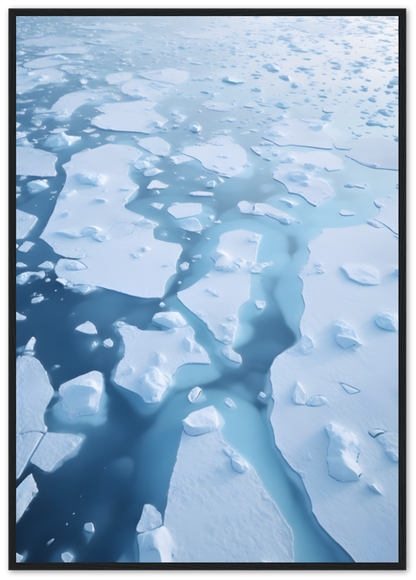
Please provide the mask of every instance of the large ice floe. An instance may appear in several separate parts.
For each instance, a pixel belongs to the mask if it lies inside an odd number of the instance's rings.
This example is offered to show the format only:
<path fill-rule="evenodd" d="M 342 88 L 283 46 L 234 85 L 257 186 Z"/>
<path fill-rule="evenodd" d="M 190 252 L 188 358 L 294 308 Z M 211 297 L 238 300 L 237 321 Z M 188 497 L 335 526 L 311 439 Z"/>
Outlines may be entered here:
<path fill-rule="evenodd" d="M 246 152 L 240 145 L 233 143 L 231 137 L 219 135 L 214 137 L 204 144 L 187 147 L 183 148 L 183 153 L 188 156 L 197 159 L 207 170 L 212 171 L 226 177 L 232 177 L 242 171 L 247 162 L 247 157 Z"/>
<path fill-rule="evenodd" d="M 72 419 L 79 416 L 92 415 L 98 412 L 100 404 L 101 397 L 103 390 L 103 374 L 97 371 L 93 371 L 84 374 L 62 384 L 59 389 L 59 394 L 62 400 L 62 407 L 64 412 Z"/>
<path fill-rule="evenodd" d="M 253 468 L 226 443 L 219 430 L 222 421 L 214 407 L 210 406 L 194 412 L 183 420 L 183 431 L 174 469 L 170 483 L 163 526 L 169 534 L 172 546 L 165 553 L 165 561 L 180 562 L 289 562 L 294 561 L 292 533 L 276 506 L 267 493 Z"/>
<path fill-rule="evenodd" d="M 311 118 L 309 119 L 285 119 L 280 121 L 274 125 L 265 133 L 264 138 L 280 146 L 295 146 L 310 147 L 322 149 L 333 149 L 333 139 L 324 129 L 328 123 L 318 119 Z"/>
<path fill-rule="evenodd" d="M 195 341 L 193 330 L 178 313 L 173 312 L 157 313 L 153 319 L 155 323 L 169 330 L 151 331 L 144 331 L 130 325 L 121 322 L 117 323 L 117 328 L 123 340 L 125 349 L 123 358 L 116 368 L 114 380 L 120 386 L 141 396 L 146 403 L 158 403 L 167 389 L 171 386 L 174 374 L 180 366 L 192 363 L 210 363 L 209 357 L 205 350 Z"/>
<path fill-rule="evenodd" d="M 377 169 L 398 170 L 398 142 L 384 138 L 370 137 L 364 137 L 353 140 L 335 142 L 336 148 L 344 151 L 346 156 L 361 164 L 371 168 Z"/>
<path fill-rule="evenodd" d="M 54 154 L 41 149 L 37 149 L 30 147 L 16 147 L 16 175 L 25 175 L 43 177 L 55 176 L 56 174 L 55 163 L 58 157 Z"/>
<path fill-rule="evenodd" d="M 91 124 L 103 129 L 118 131 L 136 132 L 148 134 L 154 132 L 156 128 L 162 127 L 167 121 L 167 119 L 152 109 L 156 103 L 144 100 L 138 101 L 114 103 L 110 103 L 97 107 L 98 111 L 103 114 L 97 116 L 92 119 Z"/>
<path fill-rule="evenodd" d="M 122 145 L 108 144 L 76 154 L 64 167 L 67 174 L 65 185 L 58 199 L 51 217 L 41 236 L 63 259 L 59 260 L 55 268 L 57 276 L 75 286 L 92 285 L 146 298 L 162 296 L 168 278 L 176 272 L 176 263 L 182 250 L 181 245 L 155 240 L 153 230 L 157 224 L 129 210 L 124 207 L 138 187 L 127 177 L 130 166 L 140 155 L 139 149 Z"/>
<path fill-rule="evenodd" d="M 387 228 L 376 229 L 366 224 L 347 228 L 327 229 L 309 245 L 310 253 L 309 262 L 301 273 L 305 309 L 300 326 L 302 341 L 276 358 L 271 369 L 274 404 L 271 419 L 277 445 L 290 465 L 301 474 L 315 514 L 322 526 L 357 562 L 396 562 L 398 557 L 397 533 L 398 529 L 398 482 L 397 463 L 377 441 L 380 433 L 389 432 L 397 436 L 398 404 L 397 333 L 389 332 L 375 322 L 379 313 L 388 310 L 390 315 L 382 320 L 391 320 L 397 311 L 397 281 L 394 274 L 397 264 L 397 237 Z M 309 405 L 310 397 L 325 398 L 326 402 L 318 407 Z M 311 266 L 319 262 L 323 266 L 320 275 L 312 274 Z M 310 348 L 299 348 L 307 340 Z"/>
<path fill-rule="evenodd" d="M 214 262 L 214 267 L 207 275 L 185 290 L 178 292 L 178 299 L 199 318 L 204 321 L 217 340 L 228 345 L 233 343 L 238 323 L 238 310 L 250 298 L 250 283 L 251 269 L 256 262 L 258 246 L 261 236 L 245 230 L 237 230 L 222 234 L 217 248 L 211 256 Z"/>

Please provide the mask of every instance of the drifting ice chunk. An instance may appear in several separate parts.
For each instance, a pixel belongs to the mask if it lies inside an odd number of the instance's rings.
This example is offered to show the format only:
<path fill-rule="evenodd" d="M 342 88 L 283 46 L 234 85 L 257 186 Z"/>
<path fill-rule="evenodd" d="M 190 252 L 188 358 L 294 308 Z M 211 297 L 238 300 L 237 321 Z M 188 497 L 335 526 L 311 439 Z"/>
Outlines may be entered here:
<path fill-rule="evenodd" d="M 117 367 L 114 380 L 119 385 L 141 396 L 146 403 L 156 403 L 160 401 L 166 389 L 170 386 L 172 377 L 180 366 L 191 363 L 209 363 L 210 360 L 205 350 L 194 342 L 194 331 L 188 326 L 161 331 L 143 331 L 123 323 L 118 323 L 118 329 L 123 339 L 125 350 L 124 358 Z M 194 347 L 189 349 L 185 348 L 185 338 Z"/>
<path fill-rule="evenodd" d="M 234 77 L 227 76 L 222 79 L 223 82 L 236 85 L 239 84 L 243 84 L 245 80 L 241 80 Z"/>
<path fill-rule="evenodd" d="M 233 400 L 229 398 L 225 398 L 224 401 L 225 404 L 230 408 L 236 408 L 236 406 Z"/>
<path fill-rule="evenodd" d="M 242 359 L 241 355 L 235 352 L 234 350 L 227 346 L 226 346 L 222 348 L 222 354 L 231 361 L 240 364 L 242 363 Z"/>
<path fill-rule="evenodd" d="M 95 532 L 95 528 L 93 523 L 91 522 L 89 522 L 84 524 L 84 529 L 86 532 L 93 533 Z"/>
<path fill-rule="evenodd" d="M 82 438 L 72 434 L 56 433 L 52 433 L 48 432 L 43 438 L 36 450 L 32 456 L 30 461 L 45 472 L 49 472 L 52 470 L 78 447 L 82 440 Z"/>
<path fill-rule="evenodd" d="M 22 239 L 26 237 L 31 229 L 37 221 L 37 217 L 17 209 L 16 212 L 16 239 Z"/>
<path fill-rule="evenodd" d="M 55 163 L 58 157 L 54 154 L 40 149 L 36 149 L 32 147 L 16 147 L 16 175 L 24 175 L 44 177 L 56 176 Z"/>
<path fill-rule="evenodd" d="M 29 282 L 31 282 L 35 279 L 41 279 L 45 278 L 45 271 L 35 272 L 25 271 L 27 272 L 23 272 L 16 277 L 16 283 L 19 285 L 23 285 Z"/>
<path fill-rule="evenodd" d="M 194 387 L 190 392 L 188 395 L 188 400 L 192 403 L 194 403 L 199 397 L 202 391 L 203 390 L 199 387 Z"/>
<path fill-rule="evenodd" d="M 350 279 L 360 284 L 365 285 L 377 285 L 380 283 L 380 279 L 378 270 L 373 266 L 365 264 L 344 264 L 341 268 Z"/>
<path fill-rule="evenodd" d="M 18 522 L 24 513 L 35 496 L 39 492 L 34 478 L 32 474 L 30 474 L 23 480 L 17 488 L 16 493 L 16 523 Z"/>
<path fill-rule="evenodd" d="M 187 418 L 183 419 L 182 423 L 184 432 L 193 437 L 202 435 L 219 429 L 219 418 L 214 406 L 210 406 L 191 413 Z"/>
<path fill-rule="evenodd" d="M 177 219 L 191 217 L 200 214 L 202 210 L 202 205 L 199 203 L 175 203 L 170 206 L 167 211 L 174 217 Z"/>
<path fill-rule="evenodd" d="M 189 75 L 190 74 L 186 71 L 170 68 L 165 68 L 167 69 L 148 71 L 140 71 L 139 75 L 148 80 L 157 81 L 161 83 L 174 84 L 180 84 L 188 79 Z"/>
<path fill-rule="evenodd" d="M 343 321 L 336 321 L 334 324 L 337 333 L 335 337 L 337 343 L 345 349 L 349 348 L 353 348 L 361 345 L 361 344 L 356 333 L 348 324 Z"/>
<path fill-rule="evenodd" d="M 180 264 L 179 267 L 181 271 L 185 271 L 189 269 L 189 265 L 191 265 L 187 262 L 184 262 Z"/>
<path fill-rule="evenodd" d="M 19 434 L 16 439 L 16 478 L 18 479 L 23 472 L 30 458 L 37 446 L 40 440 L 43 436 L 43 433 L 37 432 L 29 432 L 27 433 Z"/>
<path fill-rule="evenodd" d="M 55 66 L 60 66 L 70 59 L 62 55 L 58 54 L 57 55 L 45 56 L 28 62 L 23 65 L 25 68 L 36 69 L 40 69 L 47 68 Z"/>
<path fill-rule="evenodd" d="M 201 279 L 188 289 L 178 293 L 178 297 L 184 305 L 206 323 L 209 329 L 219 341 L 229 345 L 233 343 L 238 321 L 237 313 L 240 307 L 249 299 L 250 291 L 250 268 L 256 259 L 259 240 L 261 236 L 253 237 L 253 233 L 243 230 L 236 230 L 222 234 L 217 249 L 212 256 L 216 264 L 220 260 L 221 269 L 212 269 L 209 274 L 209 289 L 217 292 L 217 296 L 206 291 L 207 283 L 205 279 Z M 222 256 L 226 256 L 223 261 Z"/>
<path fill-rule="evenodd" d="M 356 394 L 360 392 L 361 391 L 357 388 L 352 386 L 345 383 L 340 382 L 341 387 L 349 394 Z"/>
<path fill-rule="evenodd" d="M 169 185 L 164 183 L 157 180 L 153 180 L 148 184 L 147 188 L 148 190 L 157 189 L 165 189 L 170 186 Z"/>
<path fill-rule="evenodd" d="M 152 110 L 155 104 L 154 102 L 146 101 L 134 101 L 132 102 L 110 103 L 96 108 L 103 114 L 92 119 L 91 124 L 103 129 L 119 131 L 136 132 L 148 134 L 154 131 L 155 128 L 163 126 L 168 120 Z"/>
<path fill-rule="evenodd" d="M 50 109 L 50 113 L 56 114 L 57 118 L 65 119 L 69 118 L 76 109 L 84 104 L 96 101 L 103 100 L 104 94 L 98 91 L 91 91 L 84 90 L 80 91 L 76 91 L 71 93 L 67 93 L 58 99 Z"/>
<path fill-rule="evenodd" d="M 88 321 L 76 327 L 75 330 L 87 334 L 97 334 L 97 330 L 95 326 L 92 322 Z"/>
<path fill-rule="evenodd" d="M 343 209 L 339 212 L 341 216 L 346 216 L 346 217 L 350 216 L 354 216 L 355 214 L 355 213 L 349 210 L 347 210 Z"/>
<path fill-rule="evenodd" d="M 28 183 L 28 188 L 30 193 L 32 194 L 36 194 L 42 191 L 43 191 L 49 187 L 48 182 L 45 180 L 35 180 Z"/>
<path fill-rule="evenodd" d="M 255 203 L 244 201 L 242 201 L 237 204 L 237 206 L 241 213 L 246 214 L 250 214 L 260 216 L 267 216 L 271 218 L 276 219 L 280 223 L 286 225 L 297 223 L 299 223 L 299 221 L 278 209 L 268 204 L 262 203 Z"/>
<path fill-rule="evenodd" d="M 181 223 L 180 227 L 184 230 L 190 232 L 200 233 L 203 228 L 203 227 L 197 218 L 191 217 L 186 219 L 182 222 Z"/>
<path fill-rule="evenodd" d="M 17 312 L 16 313 L 16 321 L 22 321 L 26 319 L 27 318 L 26 316 L 21 314 Z"/>
<path fill-rule="evenodd" d="M 255 305 L 258 310 L 262 310 L 266 305 L 266 303 L 265 301 L 257 300 L 255 301 Z"/>
<path fill-rule="evenodd" d="M 104 347 L 109 348 L 111 348 L 113 345 L 114 344 L 112 339 L 110 338 L 106 339 L 103 342 Z"/>
<path fill-rule="evenodd" d="M 62 405 L 63 409 L 68 415 L 72 419 L 79 416 L 91 415 L 98 412 L 103 388 L 103 375 L 97 371 L 93 371 L 75 378 L 62 384 L 59 389 L 59 393 L 62 399 Z"/>
<path fill-rule="evenodd" d="M 200 124 L 198 123 L 193 123 L 189 125 L 189 130 L 194 133 L 198 133 L 200 132 L 202 128 Z"/>
<path fill-rule="evenodd" d="M 143 507 L 142 514 L 140 520 L 137 525 L 136 529 L 137 533 L 148 532 L 157 528 L 162 525 L 162 517 L 160 513 L 153 505 L 149 504 L 145 504 Z"/>
<path fill-rule="evenodd" d="M 61 133 L 49 136 L 44 143 L 45 147 L 54 149 L 58 149 L 70 146 L 82 138 L 78 136 L 68 136 L 65 132 L 61 132 Z"/>
<path fill-rule="evenodd" d="M 154 563 L 165 562 L 171 562 L 172 560 L 173 544 L 171 536 L 168 530 L 164 525 L 154 530 L 142 533 L 137 536 L 140 558 L 140 562 L 150 562 Z"/>
<path fill-rule="evenodd" d="M 73 555 L 69 552 L 65 552 L 61 554 L 61 558 L 64 563 L 70 563 L 73 559 Z"/>
<path fill-rule="evenodd" d="M 18 563 L 22 561 L 24 557 L 24 556 L 16 552 L 16 563 Z"/>
<path fill-rule="evenodd" d="M 213 192 L 207 191 L 196 191 L 192 192 L 189 192 L 189 195 L 196 197 L 211 197 L 213 196 Z M 188 159 L 191 160 L 191 158 Z"/>
<path fill-rule="evenodd" d="M 44 433 L 48 430 L 43 419 L 44 412 L 54 394 L 54 390 L 49 381 L 47 374 L 39 361 L 32 356 L 25 355 L 17 358 L 16 367 L 16 434 L 21 434 L 29 432 L 39 432 Z"/>
<path fill-rule="evenodd" d="M 327 459 L 328 471 L 329 475 L 338 481 L 343 482 L 350 482 L 358 481 L 362 471 L 358 463 L 358 459 L 360 452 L 359 442 L 355 434 L 350 432 L 336 424 L 331 423 L 325 426 L 330 442 L 328 448 Z"/>
<path fill-rule="evenodd" d="M 244 167 L 247 162 L 247 158 L 245 150 L 239 145 L 233 143 L 231 138 L 227 136 L 216 136 L 206 144 L 187 147 L 183 150 L 184 154 L 196 159 L 208 170 L 219 174 L 226 177 L 231 177 L 243 171 Z"/>
<path fill-rule="evenodd" d="M 187 324 L 183 317 L 177 312 L 161 312 L 155 314 L 152 319 L 152 321 L 165 328 L 177 328 L 186 326 Z"/>
<path fill-rule="evenodd" d="M 149 138 L 145 138 L 138 140 L 139 146 L 145 149 L 155 155 L 161 156 L 163 157 L 169 155 L 170 151 L 170 144 L 163 139 L 159 137 L 151 137 Z"/>
<path fill-rule="evenodd" d="M 390 311 L 384 310 L 386 311 L 379 312 L 375 317 L 375 321 L 377 325 L 381 328 L 385 330 L 394 331 L 398 331 L 398 319 L 397 314 Z"/>
<path fill-rule="evenodd" d="M 29 70 L 17 65 L 16 70 L 16 90 L 17 94 L 21 94 L 32 91 L 37 85 L 54 84 L 63 83 L 65 80 L 65 75 L 63 71 L 52 68 L 49 68 L 37 70 Z"/>

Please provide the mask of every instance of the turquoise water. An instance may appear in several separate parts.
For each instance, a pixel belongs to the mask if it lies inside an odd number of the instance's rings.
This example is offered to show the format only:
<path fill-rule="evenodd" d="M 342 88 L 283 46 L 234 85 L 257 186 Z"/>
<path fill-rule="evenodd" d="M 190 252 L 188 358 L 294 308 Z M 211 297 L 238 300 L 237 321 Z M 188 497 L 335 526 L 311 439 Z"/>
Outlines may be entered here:
<path fill-rule="evenodd" d="M 180 18 L 137 19 L 141 33 L 129 37 L 124 34 L 79 28 L 86 23 L 109 22 L 101 18 L 19 18 L 19 41 L 47 31 L 48 35 L 76 36 L 87 43 L 94 60 L 73 55 L 81 74 L 67 74 L 64 85 L 44 85 L 17 97 L 19 131 L 29 130 L 36 108 L 50 108 L 63 94 L 81 89 L 80 78 L 87 78 L 89 88 L 106 88 L 121 101 L 131 100 L 118 89 L 105 83 L 105 75 L 120 69 L 137 77 L 139 69 L 175 67 L 191 71 L 190 80 L 178 86 L 155 109 L 169 120 L 158 135 L 169 141 L 173 153 L 223 130 L 247 151 L 249 165 L 240 174 L 216 186 L 213 198 L 191 198 L 188 192 L 205 189 L 205 182 L 215 178 L 196 160 L 176 166 L 163 157 L 155 165 L 164 172 L 157 177 L 170 186 L 158 195 L 146 189 L 149 179 L 132 167 L 128 176 L 139 186 L 136 198 L 126 207 L 160 224 L 154 229 L 155 238 L 183 245 L 179 262 L 190 261 L 190 269 L 169 278 L 163 299 L 167 309 L 179 311 L 195 331 L 196 341 L 207 350 L 212 364 L 181 366 L 159 405 L 146 405 L 139 397 L 117 386 L 113 380 L 114 371 L 123 354 L 123 344 L 113 324 L 120 320 L 144 330 L 152 328 L 152 316 L 160 310 L 160 299 L 141 299 L 102 289 L 85 296 L 63 289 L 52 270 L 45 278 L 17 288 L 17 310 L 28 318 L 17 325 L 18 353 L 32 336 L 36 337 L 35 355 L 47 371 L 55 391 L 65 381 L 95 369 L 105 376 L 105 422 L 62 422 L 54 409 L 58 399 L 57 392 L 44 417 L 50 432 L 72 432 L 86 436 L 79 454 L 48 475 L 29 465 L 20 479 L 33 472 L 40 491 L 17 526 L 17 551 L 25 556 L 25 562 L 61 562 L 60 554 L 68 549 L 78 562 L 138 562 L 135 529 L 144 503 L 150 503 L 163 513 L 180 438 L 182 419 L 201 406 L 214 404 L 224 419 L 223 436 L 256 470 L 265 487 L 293 531 L 296 562 L 350 562 L 350 556 L 318 525 L 301 478 L 290 468 L 277 449 L 269 420 L 272 400 L 265 405 L 256 399 L 260 390 L 270 395 L 269 369 L 274 359 L 299 339 L 299 323 L 304 309 L 300 271 L 308 259 L 308 243 L 319 235 L 323 228 L 362 224 L 379 215 L 373 201 L 396 191 L 397 172 L 371 169 L 344 157 L 342 170 L 324 175 L 336 194 L 315 208 L 299 196 L 289 195 L 285 187 L 271 178 L 278 159 L 287 151 L 302 151 L 302 147 L 263 146 L 264 154 L 261 158 L 249 149 L 262 143 L 262 134 L 283 112 L 266 101 L 286 98 L 296 102 L 289 111 L 292 117 L 320 116 L 326 100 L 343 103 L 333 118 L 333 134 L 344 139 L 361 129 L 363 107 L 358 74 L 343 82 L 326 79 L 325 57 L 313 52 L 313 78 L 303 52 L 282 53 L 282 46 L 291 46 L 288 21 L 276 29 L 274 21 L 238 19 L 238 34 L 212 36 L 212 40 L 183 38 L 176 34 L 180 28 L 208 36 L 224 22 L 207 19 L 202 24 Z M 210 255 L 224 232 L 243 228 L 261 234 L 258 262 L 273 261 L 272 266 L 251 278 L 251 298 L 239 311 L 240 322 L 233 347 L 244 359 L 238 368 L 222 356 L 219 344 L 201 321 L 180 302 L 175 293 L 193 285 L 213 267 Z M 110 135 L 115 143 L 136 145 L 137 134 L 96 129 L 93 134 L 83 133 L 96 113 L 95 104 L 85 104 L 64 122 L 51 117 L 42 118 L 42 127 L 31 132 L 27 138 L 42 149 L 42 139 L 57 127 L 65 127 L 69 135 L 82 135 L 82 139 L 70 147 L 57 151 L 57 177 L 48 178 L 49 190 L 33 196 L 28 193 L 25 180 L 18 180 L 17 207 L 38 217 L 38 222 L 27 238 L 36 244 L 27 254 L 17 252 L 17 259 L 33 270 L 46 259 L 55 262 L 60 258 L 39 236 L 47 223 L 66 176 L 62 167 L 76 152 L 106 144 Z M 209 220 L 201 234 L 185 234 L 165 209 L 173 202 L 199 201 L 218 223 Z M 301 221 L 300 225 L 284 226 L 269 218 L 241 214 L 236 206 L 240 200 L 269 203 Z M 275 74 L 272 83 L 260 63 L 272 61 L 274 56 L 282 66 L 288 57 L 302 88 L 293 90 Z M 234 103 L 231 111 L 221 114 L 202 107 L 212 92 L 216 100 Z M 18 44 L 18 62 L 40 57 L 44 49 Z M 96 325 L 99 335 L 82 335 L 73 329 L 88 319 Z M 247 84 L 232 86 L 219 82 L 224 74 L 242 75 Z M 196 385 L 202 386 L 204 398 L 191 406 L 186 395 Z M 391 91 L 376 92 L 380 109 L 396 98 Z M 371 127 L 371 134 L 394 136 L 396 128 Z M 260 84 L 265 88 L 253 109 L 243 106 L 259 96 L 250 90 Z M 186 129 L 191 121 L 200 123 L 203 129 L 197 137 Z M 42 293 L 46 299 L 36 306 L 29 303 L 34 292 Z M 94 522 L 96 532 L 90 537 L 82 530 L 85 522 Z M 289 209 L 278 200 L 288 196 L 299 204 Z M 364 190 L 344 188 L 348 182 L 368 184 Z M 115 347 L 105 350 L 101 341 L 112 337 Z M 258 311 L 253 300 L 266 300 L 265 310 Z M 338 215 L 341 208 L 356 212 L 351 218 Z M 223 402 L 229 396 L 237 407 L 230 410 Z M 172 111 L 187 116 L 179 125 Z M 150 205 L 155 201 L 166 205 L 159 211 Z M 347 62 L 360 52 L 352 46 Z M 116 21 L 130 23 L 135 19 L 121 18 Z M 320 86 L 325 86 L 325 97 L 319 94 Z M 246 36 L 246 43 L 239 42 L 239 34 Z M 344 98 L 343 86 L 351 86 Z"/>

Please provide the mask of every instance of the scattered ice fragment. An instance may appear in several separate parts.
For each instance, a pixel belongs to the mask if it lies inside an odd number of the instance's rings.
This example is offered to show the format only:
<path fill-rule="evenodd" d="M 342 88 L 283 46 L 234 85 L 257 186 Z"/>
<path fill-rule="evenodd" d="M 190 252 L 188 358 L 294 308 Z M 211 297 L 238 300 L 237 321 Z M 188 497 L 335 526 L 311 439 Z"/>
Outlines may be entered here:
<path fill-rule="evenodd" d="M 145 171 L 144 172 L 144 176 L 147 177 L 151 177 L 163 172 L 162 170 L 153 167 Z M 163 208 L 163 203 L 162 206 Z"/>
<path fill-rule="evenodd" d="M 138 140 L 138 144 L 143 148 L 155 155 L 161 156 L 165 156 L 169 155 L 170 151 L 170 144 L 163 139 L 159 137 L 151 137 Z"/>
<path fill-rule="evenodd" d="M 44 422 L 44 413 L 54 393 L 47 374 L 39 361 L 32 356 L 23 355 L 17 358 L 16 365 L 16 435 L 31 432 L 36 432 L 45 433 L 47 428 Z M 33 349 L 34 343 L 29 348 Z"/>
<path fill-rule="evenodd" d="M 34 243 L 33 242 L 25 241 L 18 249 L 19 252 L 27 253 L 34 245 Z"/>
<path fill-rule="evenodd" d="M 227 76 L 222 79 L 223 82 L 235 85 L 244 83 L 244 80 L 239 79 L 234 77 Z"/>
<path fill-rule="evenodd" d="M 190 217 L 181 222 L 180 226 L 183 230 L 191 232 L 200 233 L 203 228 L 203 227 L 197 218 L 191 217 Z"/>
<path fill-rule="evenodd" d="M 361 345 L 358 337 L 356 333 L 348 324 L 343 321 L 338 320 L 334 324 L 337 333 L 335 337 L 337 343 L 345 349 L 354 348 Z"/>
<path fill-rule="evenodd" d="M 73 558 L 74 558 L 72 554 L 70 552 L 66 551 L 61 554 L 61 558 L 64 563 L 68 563 L 72 562 Z"/>
<path fill-rule="evenodd" d="M 262 310 L 266 305 L 266 302 L 261 300 L 255 300 L 255 305 L 258 310 Z"/>
<path fill-rule="evenodd" d="M 278 101 L 275 106 L 278 108 L 282 109 L 286 109 L 290 108 L 290 103 L 288 101 L 284 100 L 282 101 Z"/>
<path fill-rule="evenodd" d="M 187 323 L 179 312 L 168 312 L 163 312 L 157 313 L 153 316 L 152 321 L 161 326 L 168 329 L 175 328 L 186 327 Z"/>
<path fill-rule="evenodd" d="M 27 284 L 28 282 L 32 282 L 35 278 L 39 278 L 41 280 L 45 277 L 46 273 L 42 270 L 39 272 L 29 272 L 29 271 L 20 273 L 16 277 L 16 284 L 22 285 L 23 284 Z"/>
<path fill-rule="evenodd" d="M 280 223 L 284 225 L 299 223 L 299 221 L 282 211 L 268 204 L 262 203 L 254 203 L 246 201 L 240 201 L 237 205 L 240 212 L 244 214 L 250 214 L 258 216 L 266 216 L 276 220 Z"/>
<path fill-rule="evenodd" d="M 273 178 L 284 185 L 289 193 L 296 194 L 301 196 L 312 205 L 316 206 L 323 201 L 331 197 L 334 193 L 332 187 L 324 180 L 316 178 L 315 175 L 320 173 L 314 165 L 288 164 L 282 163 L 277 166 L 273 172 Z"/>
<path fill-rule="evenodd" d="M 236 408 L 236 406 L 233 400 L 229 398 L 225 398 L 224 401 L 225 404 L 230 408 Z"/>
<path fill-rule="evenodd" d="M 328 402 L 327 401 L 326 397 L 319 395 L 310 398 L 306 401 L 306 405 L 312 407 L 316 407 L 324 405 Z"/>
<path fill-rule="evenodd" d="M 263 68 L 270 72 L 278 72 L 280 71 L 279 67 L 276 64 L 272 63 L 267 63 L 261 66 Z"/>
<path fill-rule="evenodd" d="M 229 103 L 211 101 L 207 101 L 203 103 L 203 106 L 208 109 L 211 110 L 219 112 L 226 112 L 231 110 L 232 106 Z"/>
<path fill-rule="evenodd" d="M 334 423 L 331 423 L 325 426 L 326 431 L 330 440 L 328 448 L 327 456 L 328 474 L 339 482 L 353 482 L 358 481 L 361 475 L 362 471 L 358 463 L 358 459 L 360 452 L 360 447 L 359 442 L 355 434 Z"/>
<path fill-rule="evenodd" d="M 307 403 L 307 395 L 302 386 L 297 380 L 293 389 L 291 397 L 294 403 L 298 405 L 306 405 Z"/>
<path fill-rule="evenodd" d="M 16 264 L 16 268 L 26 268 L 27 266 L 28 265 L 22 262 L 17 262 Z"/>
<path fill-rule="evenodd" d="M 17 312 L 16 313 L 16 321 L 22 321 L 26 319 L 27 318 L 26 316 L 21 314 Z"/>
<path fill-rule="evenodd" d="M 202 391 L 203 390 L 199 387 L 194 387 L 190 392 L 188 395 L 188 400 L 192 403 L 194 403 L 199 397 Z"/>
<path fill-rule="evenodd" d="M 52 270 L 54 268 L 54 264 L 50 261 L 45 261 L 38 265 L 38 268 L 42 268 L 43 270 L 48 271 Z"/>
<path fill-rule="evenodd" d="M 265 403 L 267 399 L 267 394 L 262 391 L 260 391 L 257 397 L 257 399 L 261 402 Z"/>
<path fill-rule="evenodd" d="M 55 468 L 81 444 L 82 438 L 76 435 L 64 433 L 52 433 L 48 432 L 44 436 L 31 458 L 30 462 L 38 467 L 43 471 L 50 472 Z"/>
<path fill-rule="evenodd" d="M 212 189 L 216 187 L 216 182 L 215 180 L 211 180 L 206 183 L 206 188 L 208 189 Z"/>
<path fill-rule="evenodd" d="M 261 272 L 265 269 L 269 267 L 274 263 L 272 262 L 265 262 L 261 263 L 259 263 L 255 264 L 250 270 L 252 274 L 253 273 L 256 274 Z"/>
<path fill-rule="evenodd" d="M 94 324 L 89 321 L 86 322 L 76 327 L 75 330 L 87 334 L 97 334 L 97 330 Z"/>
<path fill-rule="evenodd" d="M 344 264 L 340 267 L 350 279 L 360 284 L 365 285 L 378 285 L 380 282 L 380 278 L 379 271 L 373 266 L 366 264 Z"/>
<path fill-rule="evenodd" d="M 16 552 L 16 563 L 18 563 L 22 561 L 24 557 L 24 556 Z"/>
<path fill-rule="evenodd" d="M 52 544 L 55 540 L 55 538 L 51 538 L 46 544 L 48 546 Z"/>
<path fill-rule="evenodd" d="M 95 532 L 95 528 L 93 523 L 91 522 L 87 522 L 89 523 L 85 523 L 83 528 L 86 532 L 93 533 Z"/>
<path fill-rule="evenodd" d="M 30 431 L 30 432 L 18 434 L 16 438 L 16 479 L 20 478 L 29 460 L 36 448 L 39 442 L 43 436 L 43 433 L 35 431 Z"/>
<path fill-rule="evenodd" d="M 307 355 L 311 354 L 314 350 L 314 343 L 311 337 L 307 335 L 303 335 L 301 339 L 291 350 L 291 354 L 296 355 Z"/>
<path fill-rule="evenodd" d="M 241 355 L 235 352 L 234 350 L 227 346 L 225 346 L 220 350 L 222 350 L 222 354 L 231 361 L 240 364 L 242 363 L 242 359 Z"/>
<path fill-rule="evenodd" d="M 180 264 L 179 267 L 181 271 L 185 271 L 189 269 L 190 264 L 188 262 L 184 262 Z"/>
<path fill-rule="evenodd" d="M 191 217 L 200 214 L 202 210 L 202 205 L 199 203 L 173 203 L 167 210 L 171 215 L 177 219 Z"/>
<path fill-rule="evenodd" d="M 213 196 L 213 192 L 209 191 L 196 191 L 192 192 L 189 192 L 189 195 L 196 197 L 211 197 Z"/>
<path fill-rule="evenodd" d="M 164 183 L 157 180 L 153 180 L 148 184 L 147 188 L 148 190 L 157 189 L 165 189 L 170 186 L 169 185 Z"/>
<path fill-rule="evenodd" d="M 59 388 L 59 394 L 62 400 L 62 407 L 69 417 L 71 419 L 81 416 L 91 415 L 97 413 L 99 409 L 100 401 L 103 389 L 103 375 L 97 371 L 92 371 L 83 375 L 77 377 L 62 384 Z"/>
<path fill-rule="evenodd" d="M 32 474 L 30 474 L 20 483 L 16 490 L 16 523 L 20 520 L 26 510 L 31 502 L 38 492 L 38 489 L 34 478 Z"/>
<path fill-rule="evenodd" d="M 176 165 L 178 165 L 184 163 L 189 162 L 193 160 L 192 158 L 186 155 L 181 154 L 181 155 L 170 156 L 171 161 Z"/>
<path fill-rule="evenodd" d="M 24 354 L 33 355 L 34 353 L 34 349 L 36 342 L 36 341 L 35 337 L 31 337 L 27 343 L 24 349 Z"/>
<path fill-rule="evenodd" d="M 44 300 L 44 296 L 41 294 L 37 296 L 36 296 L 31 299 L 31 303 L 34 304 L 36 304 L 42 302 Z"/>
<path fill-rule="evenodd" d="M 164 206 L 164 204 L 155 202 L 150 204 L 152 205 L 151 206 L 158 210 L 161 210 Z"/>
<path fill-rule="evenodd" d="M 378 313 L 375 317 L 375 321 L 377 325 L 381 328 L 385 330 L 394 331 L 394 332 L 398 330 L 398 319 L 397 314 L 389 310 L 385 310 Z"/>
<path fill-rule="evenodd" d="M 281 198 L 278 200 L 282 203 L 283 203 L 289 207 L 293 207 L 299 204 L 295 201 L 294 200 L 290 200 L 286 198 Z"/>
<path fill-rule="evenodd" d="M 139 533 L 148 532 L 162 526 L 162 517 L 160 513 L 153 505 L 149 504 L 145 504 L 143 507 L 142 513 L 139 521 L 136 527 L 136 531 Z"/>
<path fill-rule="evenodd" d="M 110 338 L 103 340 L 103 344 L 106 348 L 110 348 L 112 347 L 114 343 L 112 339 Z"/>
<path fill-rule="evenodd" d="M 202 435 L 219 429 L 220 424 L 219 422 L 219 418 L 214 406 L 210 406 L 191 413 L 182 421 L 183 429 L 186 434 L 193 437 Z"/>
<path fill-rule="evenodd" d="M 28 189 L 31 194 L 36 194 L 48 188 L 49 186 L 48 182 L 45 180 L 33 180 L 27 184 Z"/>
<path fill-rule="evenodd" d="M 349 210 L 343 209 L 338 213 L 342 216 L 354 216 L 355 214 L 355 213 Z"/>

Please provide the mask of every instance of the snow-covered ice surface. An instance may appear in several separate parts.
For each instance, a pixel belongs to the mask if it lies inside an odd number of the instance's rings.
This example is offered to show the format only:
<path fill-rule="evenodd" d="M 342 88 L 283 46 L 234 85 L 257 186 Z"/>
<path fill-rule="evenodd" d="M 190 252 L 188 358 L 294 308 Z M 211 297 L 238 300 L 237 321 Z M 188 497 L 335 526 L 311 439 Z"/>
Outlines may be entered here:
<path fill-rule="evenodd" d="M 17 557 L 21 566 L 42 563 L 151 562 L 279 562 L 328 563 L 397 561 L 398 395 L 397 391 L 399 194 L 398 173 L 398 64 L 397 17 L 382 16 L 284 17 L 155 15 L 86 17 L 18 16 L 16 49 L 17 115 L 16 243 L 17 400 L 16 469 L 18 494 Z"/>

